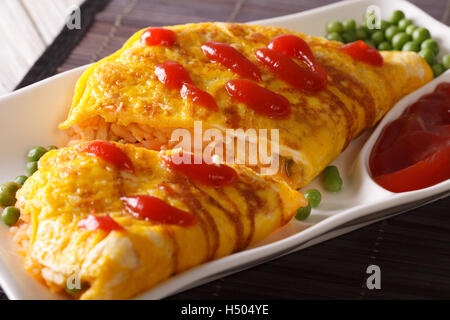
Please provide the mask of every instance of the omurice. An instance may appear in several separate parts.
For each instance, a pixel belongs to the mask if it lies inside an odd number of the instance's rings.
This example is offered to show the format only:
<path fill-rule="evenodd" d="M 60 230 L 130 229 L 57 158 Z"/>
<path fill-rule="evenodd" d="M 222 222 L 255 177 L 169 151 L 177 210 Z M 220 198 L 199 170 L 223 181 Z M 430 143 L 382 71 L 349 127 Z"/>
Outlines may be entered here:
<path fill-rule="evenodd" d="M 339 43 L 277 27 L 257 26 L 234 23 L 200 23 L 193 24 L 143 29 L 132 36 L 120 50 L 89 67 L 77 82 L 73 103 L 67 118 L 59 128 L 68 129 L 71 141 L 102 139 L 130 143 L 158 151 L 179 147 L 179 140 L 173 138 L 173 132 L 181 128 L 193 132 L 196 123 L 201 123 L 203 131 L 211 129 L 226 132 L 234 129 L 268 131 L 270 136 L 258 136 L 256 146 L 259 152 L 265 145 L 280 162 L 274 176 L 296 188 L 306 185 L 340 154 L 350 141 L 367 128 L 374 125 L 399 99 L 433 79 L 432 71 L 423 58 L 415 52 L 388 51 L 379 53 L 360 42 L 350 48 Z M 264 165 L 262 161 L 250 164 L 244 156 L 244 162 L 260 173 Z M 215 141 L 216 145 L 229 145 L 240 139 L 236 133 L 231 142 L 225 139 Z M 231 160 L 240 155 L 233 148 Z M 220 156 L 229 163 L 229 154 Z M 183 148 L 193 152 L 193 144 Z M 203 143 L 202 148 L 206 148 L 210 141 Z"/>
<path fill-rule="evenodd" d="M 26 260 L 26 268 L 38 279 L 55 292 L 69 292 L 73 298 L 88 299 L 127 299 L 149 289 L 173 275 L 200 264 L 241 250 L 262 239 L 291 220 L 297 209 L 307 203 L 303 196 L 284 182 L 275 181 L 272 177 L 258 175 L 245 166 L 232 166 L 214 162 L 194 163 L 194 156 L 179 150 L 157 152 L 132 145 L 95 140 L 48 152 L 39 161 L 39 170 L 29 177 L 18 192 L 16 206 L 21 212 L 20 219 L 15 229 L 15 240 L 22 246 Z M 187 161 L 177 161 L 186 157 Z"/>

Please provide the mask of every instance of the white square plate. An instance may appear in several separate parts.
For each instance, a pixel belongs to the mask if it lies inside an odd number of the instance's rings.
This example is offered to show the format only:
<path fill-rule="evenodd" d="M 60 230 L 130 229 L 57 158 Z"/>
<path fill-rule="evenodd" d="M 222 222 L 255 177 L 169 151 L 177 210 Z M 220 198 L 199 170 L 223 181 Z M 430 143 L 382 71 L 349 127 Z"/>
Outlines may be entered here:
<path fill-rule="evenodd" d="M 405 108 L 424 94 L 432 91 L 439 82 L 450 81 L 450 70 L 446 73 L 403 99 L 388 113 L 375 130 L 368 130 L 357 139 L 353 141 L 334 163 L 338 166 L 344 181 L 343 190 L 337 194 L 327 193 L 316 180 L 307 186 L 317 188 L 323 193 L 323 200 L 319 209 L 315 209 L 309 219 L 304 223 L 293 221 L 253 247 L 246 250 L 202 265 L 175 276 L 156 287 L 140 295 L 137 299 L 159 299 L 218 278 L 340 235 L 381 219 L 447 196 L 450 189 L 450 181 L 446 181 L 426 189 L 399 194 L 393 194 L 381 188 L 372 181 L 367 173 L 367 157 L 375 140 L 384 125 L 400 115 Z M 80 67 L 38 83 L 0 98 L 0 144 L 4 151 L 0 156 L 0 181 L 7 181 L 25 172 L 25 151 L 35 145 L 58 144 L 62 136 L 56 125 L 64 119 L 70 105 L 75 82 L 86 67 Z M 325 27 L 330 20 L 350 18 L 360 21 L 369 5 L 376 5 L 380 8 L 383 19 L 395 9 L 401 10 L 418 25 L 426 26 L 441 46 L 441 56 L 450 52 L 450 28 L 437 21 L 421 10 L 408 2 L 401 0 L 364 0 L 342 2 L 295 14 L 251 23 L 256 24 L 280 26 L 312 35 L 323 36 Z M 0 229 L 0 284 L 10 299 L 61 299 L 32 278 L 25 270 L 8 233 L 8 228 L 1 224 Z"/>

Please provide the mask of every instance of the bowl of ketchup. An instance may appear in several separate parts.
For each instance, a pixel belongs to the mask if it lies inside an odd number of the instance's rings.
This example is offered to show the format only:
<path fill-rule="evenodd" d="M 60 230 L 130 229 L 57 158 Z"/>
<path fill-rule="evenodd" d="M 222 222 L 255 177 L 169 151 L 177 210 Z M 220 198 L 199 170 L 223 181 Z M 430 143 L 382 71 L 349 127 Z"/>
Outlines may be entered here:
<path fill-rule="evenodd" d="M 390 119 L 381 123 L 382 128 L 378 128 L 375 133 L 376 137 L 367 160 L 368 169 L 371 177 L 379 186 L 391 192 L 399 193 L 424 189 L 450 180 L 450 78 L 447 73 L 446 79 L 437 78 L 432 84 L 432 89 L 404 105 L 403 111 L 394 119 Z"/>

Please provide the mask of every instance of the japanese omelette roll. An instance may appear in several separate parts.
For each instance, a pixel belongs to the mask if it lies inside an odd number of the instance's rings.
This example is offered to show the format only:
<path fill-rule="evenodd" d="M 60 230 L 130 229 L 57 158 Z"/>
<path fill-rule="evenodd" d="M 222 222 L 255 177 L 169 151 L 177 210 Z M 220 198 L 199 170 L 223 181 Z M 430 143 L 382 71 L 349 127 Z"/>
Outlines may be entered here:
<path fill-rule="evenodd" d="M 433 79 L 432 71 L 423 58 L 414 52 L 381 52 L 381 63 L 361 61 L 342 49 L 341 43 L 290 31 L 284 28 L 221 23 L 201 23 L 140 30 L 119 51 L 89 67 L 78 81 L 72 106 L 66 120 L 60 125 L 60 129 L 68 129 L 72 141 L 101 139 L 131 143 L 155 150 L 171 149 L 180 142 L 171 138 L 175 129 L 182 128 L 193 131 L 195 121 L 201 121 L 202 130 L 216 129 L 223 133 L 228 129 L 278 130 L 278 140 L 263 136 L 269 146 L 276 145 L 279 164 L 275 176 L 296 188 L 306 185 L 343 151 L 350 141 L 365 129 L 374 125 L 399 99 Z M 259 162 L 251 167 L 259 173 L 264 165 Z"/>
<path fill-rule="evenodd" d="M 298 208 L 307 204 L 303 196 L 283 182 L 277 182 L 271 177 L 257 175 L 248 167 L 217 164 L 176 164 L 173 159 L 180 151 L 158 152 L 135 146 L 96 140 L 49 152 L 40 159 L 39 168 L 17 193 L 17 206 L 21 212 L 21 218 L 14 230 L 14 239 L 22 246 L 26 259 L 26 267 L 34 276 L 56 292 L 67 291 L 68 284 L 73 298 L 88 299 L 124 299 L 132 297 L 154 286 L 172 275 L 210 260 L 225 256 L 243 249 L 267 236 L 271 232 L 289 222 Z"/>

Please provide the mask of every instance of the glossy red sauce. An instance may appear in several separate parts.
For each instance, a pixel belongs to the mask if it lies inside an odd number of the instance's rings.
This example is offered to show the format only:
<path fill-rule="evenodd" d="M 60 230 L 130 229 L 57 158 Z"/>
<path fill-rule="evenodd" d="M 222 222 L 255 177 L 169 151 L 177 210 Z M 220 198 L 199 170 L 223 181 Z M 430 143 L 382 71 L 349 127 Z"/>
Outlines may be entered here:
<path fill-rule="evenodd" d="M 250 81 L 241 79 L 236 79 L 227 82 L 225 85 L 225 89 L 230 96 L 238 101 L 243 103 L 258 113 L 273 119 L 285 119 L 291 114 L 290 102 L 283 96 L 275 93 Z"/>
<path fill-rule="evenodd" d="M 89 215 L 88 217 L 82 220 L 78 223 L 78 227 L 91 231 L 98 230 L 103 230 L 108 232 L 116 230 L 124 230 L 124 228 L 120 225 L 112 218 L 108 215 L 102 216 Z"/>
<path fill-rule="evenodd" d="M 369 163 L 371 173 L 375 181 L 384 188 L 393 192 L 402 192 L 422 189 L 446 180 L 450 178 L 450 83 L 441 83 L 433 93 L 424 96 L 406 109 L 402 116 L 391 123 L 383 130 L 374 147 L 370 156 Z"/>
<path fill-rule="evenodd" d="M 117 168 L 134 174 L 134 167 L 132 162 L 128 155 L 118 147 L 114 143 L 105 141 L 94 141 L 85 146 L 81 148 L 81 151 L 85 152 L 87 155 L 99 157 L 108 162 L 112 164 Z"/>
<path fill-rule="evenodd" d="M 179 209 L 168 204 L 159 198 L 148 195 L 137 195 L 139 196 L 121 197 L 121 199 L 128 211 L 134 216 L 139 219 L 152 221 L 164 224 L 180 225 L 186 227 L 195 225 L 197 222 L 197 218 L 190 213 Z"/>
<path fill-rule="evenodd" d="M 256 51 L 256 58 L 268 67 L 279 77 L 284 81 L 299 90 L 307 92 L 315 92 L 321 90 L 326 87 L 326 82 L 324 82 L 323 77 L 316 72 L 302 67 L 296 63 L 288 56 L 275 50 L 268 48 L 261 48 Z"/>
<path fill-rule="evenodd" d="M 376 66 L 383 66 L 383 59 L 380 53 L 374 48 L 368 45 L 361 40 L 359 40 L 354 42 L 343 45 L 340 49 L 349 55 L 356 60 L 358 60 Z"/>
<path fill-rule="evenodd" d="M 261 77 L 260 72 L 256 65 L 253 63 L 237 50 L 231 46 L 223 43 L 213 42 L 207 42 L 201 46 L 203 52 L 207 57 L 210 61 L 219 63 L 239 75 L 246 78 L 256 81 L 260 81 Z"/>
<path fill-rule="evenodd" d="M 170 46 L 175 43 L 176 35 L 174 31 L 168 29 L 162 28 L 152 27 L 144 31 L 141 36 L 141 44 L 149 46 L 159 46 L 157 45 L 166 46 Z"/>
<path fill-rule="evenodd" d="M 222 187 L 232 185 L 238 180 L 238 176 L 235 170 L 227 165 L 221 164 L 207 163 L 201 159 L 197 158 L 192 154 L 188 154 L 188 161 L 178 163 L 180 159 L 176 159 L 174 162 L 174 157 L 167 155 L 163 155 L 162 158 L 171 169 L 176 171 L 203 185 L 215 187 Z M 181 152 L 179 155 L 183 155 Z"/>
<path fill-rule="evenodd" d="M 269 43 L 268 48 L 272 49 L 276 51 L 284 54 L 290 57 L 297 58 L 306 65 L 310 72 L 311 72 L 315 75 L 311 76 L 316 83 L 317 87 L 323 89 L 327 86 L 327 76 L 326 72 L 317 62 L 310 47 L 304 40 L 299 37 L 294 35 L 287 34 L 285 35 L 281 35 L 276 37 Z"/>
<path fill-rule="evenodd" d="M 155 68 L 155 73 L 159 80 L 161 82 L 170 89 L 175 89 L 180 90 L 184 83 L 193 83 L 188 73 L 184 67 L 179 63 L 173 61 L 169 61 L 157 65 Z"/>
<path fill-rule="evenodd" d="M 184 83 L 181 88 L 180 93 L 183 99 L 190 99 L 193 103 L 204 107 L 210 110 L 214 111 L 218 111 L 219 109 L 215 100 L 209 93 L 200 89 L 193 85 L 188 83 Z"/>
<path fill-rule="evenodd" d="M 219 109 L 213 97 L 207 92 L 196 87 L 193 83 L 186 69 L 181 64 L 171 61 L 170 61 L 160 64 L 155 67 L 155 73 L 160 81 L 170 89 L 180 90 L 180 94 L 183 99 L 190 99 L 195 104 L 206 108 L 213 111 L 218 111 Z"/>

